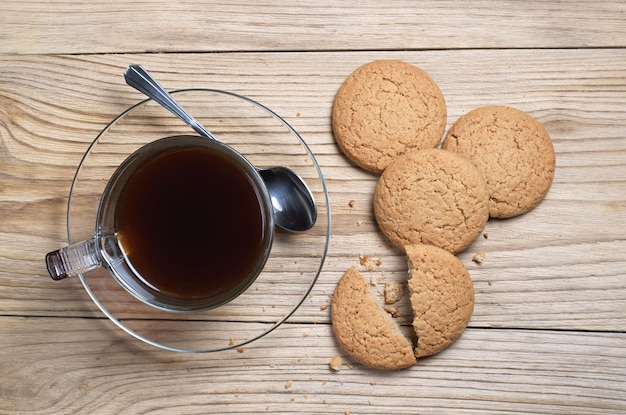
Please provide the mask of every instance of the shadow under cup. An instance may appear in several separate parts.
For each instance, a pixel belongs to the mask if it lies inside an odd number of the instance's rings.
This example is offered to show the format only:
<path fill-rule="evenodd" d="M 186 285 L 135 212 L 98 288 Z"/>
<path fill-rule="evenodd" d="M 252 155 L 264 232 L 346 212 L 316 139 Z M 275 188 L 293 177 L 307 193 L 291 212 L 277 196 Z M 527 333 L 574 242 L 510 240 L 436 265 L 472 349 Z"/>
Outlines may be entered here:
<path fill-rule="evenodd" d="M 161 139 L 145 145 L 128 157 L 113 174 L 103 193 L 96 222 L 96 243 L 105 266 L 123 288 L 144 303 L 168 311 L 186 312 L 207 310 L 229 302 L 247 289 L 261 272 L 269 256 L 274 235 L 274 219 L 270 197 L 263 181 L 256 169 L 240 153 L 217 141 L 195 136 L 175 136 Z"/>

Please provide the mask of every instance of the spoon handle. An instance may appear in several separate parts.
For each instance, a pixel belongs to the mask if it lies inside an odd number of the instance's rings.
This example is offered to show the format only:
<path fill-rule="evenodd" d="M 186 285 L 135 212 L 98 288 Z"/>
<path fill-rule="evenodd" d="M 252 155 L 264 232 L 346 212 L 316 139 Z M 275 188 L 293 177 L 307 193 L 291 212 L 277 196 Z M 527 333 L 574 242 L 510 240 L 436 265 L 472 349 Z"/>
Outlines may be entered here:
<path fill-rule="evenodd" d="M 202 136 L 215 140 L 215 137 L 192 116 L 184 110 L 172 96 L 143 68 L 139 65 L 130 65 L 123 74 L 128 85 L 136 89 L 160 104 L 181 119 L 195 131 Z"/>

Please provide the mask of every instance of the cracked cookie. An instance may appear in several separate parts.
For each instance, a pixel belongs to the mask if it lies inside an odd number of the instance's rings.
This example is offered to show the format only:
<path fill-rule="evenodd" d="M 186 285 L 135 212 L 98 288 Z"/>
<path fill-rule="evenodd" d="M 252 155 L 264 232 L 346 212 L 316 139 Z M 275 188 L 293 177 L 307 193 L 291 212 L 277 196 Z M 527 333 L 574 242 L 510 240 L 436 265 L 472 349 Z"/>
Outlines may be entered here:
<path fill-rule="evenodd" d="M 540 203 L 547 193 L 553 180 L 555 169 L 555 152 L 549 135 L 543 126 L 529 114 L 513 108 L 502 106 L 485 106 L 471 111 L 460 118 L 450 129 L 443 143 L 444 149 L 462 154 L 471 159 L 485 177 L 490 195 L 489 211 L 492 218 L 507 218 L 517 216 L 527 212 Z"/>
<path fill-rule="evenodd" d="M 409 273 L 408 286 L 414 317 L 413 323 L 418 339 L 415 351 L 417 358 L 429 356 L 440 352 L 456 340 L 464 331 L 472 315 L 474 306 L 474 290 L 472 281 L 467 270 L 460 260 L 447 251 L 430 245 L 410 245 L 405 248 L 409 265 Z"/>
<path fill-rule="evenodd" d="M 489 217 L 489 196 L 486 183 L 478 169 L 467 158 L 452 152 L 440 149 L 425 149 L 413 151 L 404 155 L 388 166 L 379 179 L 375 189 L 373 205 L 375 217 L 382 232 L 397 248 L 403 251 L 406 245 L 419 244 L 428 244 L 437 246 L 453 253 L 457 253 L 468 247 L 481 233 Z"/>
<path fill-rule="evenodd" d="M 344 154 L 352 161 L 363 169 L 379 174 L 393 161 L 401 155 L 412 149 L 433 148 L 438 146 L 443 136 L 447 118 L 445 99 L 439 87 L 427 73 L 413 65 L 398 60 L 378 60 L 359 67 L 347 78 L 338 91 L 335 97 L 332 110 L 332 127 L 335 139 Z"/>
<path fill-rule="evenodd" d="M 400 331 L 399 326 L 381 306 L 363 276 L 355 268 L 350 268 L 344 274 L 337 285 L 334 292 L 331 305 L 332 328 L 339 345 L 358 362 L 368 367 L 385 370 L 403 369 L 416 363 L 412 342 Z"/>

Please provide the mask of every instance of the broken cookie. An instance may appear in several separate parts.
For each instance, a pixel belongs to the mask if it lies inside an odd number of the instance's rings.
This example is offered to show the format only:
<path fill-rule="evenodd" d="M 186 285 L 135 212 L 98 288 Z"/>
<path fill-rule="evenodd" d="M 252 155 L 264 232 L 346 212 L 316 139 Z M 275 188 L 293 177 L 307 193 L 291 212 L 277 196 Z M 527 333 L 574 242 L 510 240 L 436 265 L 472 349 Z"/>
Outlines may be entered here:
<path fill-rule="evenodd" d="M 416 352 L 418 358 L 435 354 L 446 348 L 463 333 L 472 315 L 474 306 L 474 290 L 472 281 L 467 270 L 460 260 L 446 250 L 431 245 L 410 245 L 405 247 L 409 265 L 409 274 L 408 287 L 414 316 L 413 325 L 418 337 Z"/>
<path fill-rule="evenodd" d="M 416 363 L 412 342 L 400 331 L 400 327 L 382 307 L 363 276 L 355 268 L 350 268 L 343 275 L 334 292 L 331 306 L 332 328 L 339 345 L 358 362 L 366 366 L 378 369 L 389 370 L 406 368 Z"/>

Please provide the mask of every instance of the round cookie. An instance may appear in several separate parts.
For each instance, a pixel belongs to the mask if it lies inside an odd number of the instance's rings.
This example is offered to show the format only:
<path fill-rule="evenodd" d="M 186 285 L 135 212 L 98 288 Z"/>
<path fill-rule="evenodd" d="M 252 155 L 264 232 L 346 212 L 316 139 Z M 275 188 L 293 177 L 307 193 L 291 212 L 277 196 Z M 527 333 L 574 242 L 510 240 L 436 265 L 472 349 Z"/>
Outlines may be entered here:
<path fill-rule="evenodd" d="M 399 326 L 381 306 L 362 275 L 355 268 L 349 268 L 341 278 L 334 292 L 331 305 L 332 328 L 339 345 L 358 362 L 368 367 L 385 370 L 403 369 L 417 363 L 412 344 L 401 332 Z"/>
<path fill-rule="evenodd" d="M 345 155 L 357 165 L 371 172 L 380 173 L 394 160 L 411 149 L 432 148 L 438 146 L 443 136 L 447 119 L 446 105 L 443 94 L 435 82 L 427 73 L 413 65 L 398 60 L 378 60 L 364 65 L 355 70 L 345 81 L 336 94 L 332 110 L 332 128 L 337 143 Z"/>
<path fill-rule="evenodd" d="M 413 323 L 418 339 L 415 351 L 417 358 L 433 355 L 443 350 L 456 340 L 464 331 L 472 315 L 474 307 L 474 290 L 472 281 L 466 268 L 454 255 L 442 249 L 428 245 L 412 245 L 405 247 L 409 265 L 409 273 L 408 286 L 414 318 Z"/>
<path fill-rule="evenodd" d="M 496 218 L 508 218 L 528 212 L 544 198 L 550 187 L 554 176 L 555 166 L 555 152 L 549 135 L 542 125 L 528 114 L 513 108 L 502 106 L 486 106 L 474 110 L 461 117 L 450 129 L 443 143 L 443 148 L 469 157 L 476 165 L 486 179 L 490 195 L 490 216 Z"/>
<path fill-rule="evenodd" d="M 483 229 L 489 217 L 488 202 L 489 198 L 486 183 L 477 168 L 468 159 L 455 153 L 440 149 L 427 149 L 413 151 L 404 155 L 388 166 L 379 179 L 375 189 L 373 206 L 376 219 L 381 230 L 394 245 L 402 251 L 406 245 L 419 244 L 428 244 L 437 246 L 453 253 L 462 251 L 475 241 Z"/>

